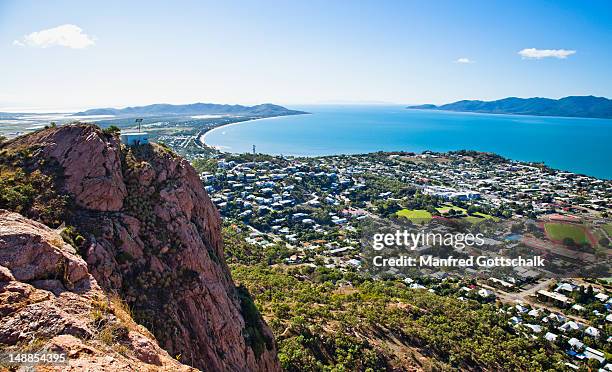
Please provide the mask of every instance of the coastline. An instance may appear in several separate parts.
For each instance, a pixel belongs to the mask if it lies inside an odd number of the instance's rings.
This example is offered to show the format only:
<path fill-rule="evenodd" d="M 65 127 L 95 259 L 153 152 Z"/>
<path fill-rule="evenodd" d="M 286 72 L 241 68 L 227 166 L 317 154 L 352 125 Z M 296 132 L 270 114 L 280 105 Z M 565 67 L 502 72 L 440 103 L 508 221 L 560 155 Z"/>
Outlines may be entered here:
<path fill-rule="evenodd" d="M 389 118 L 395 128 L 394 133 L 400 135 L 416 127 L 415 135 L 420 135 L 419 142 L 408 143 L 404 148 L 399 141 L 392 144 L 381 142 L 379 146 L 372 146 L 379 139 L 375 134 L 369 133 L 368 146 L 361 146 L 363 141 L 354 146 L 350 146 L 343 142 L 327 140 L 329 130 L 333 131 L 336 126 L 330 124 L 338 121 L 340 130 L 329 135 L 353 137 L 358 141 L 366 137 L 353 136 L 353 132 L 358 132 L 374 124 L 359 122 L 362 112 L 346 115 L 346 111 L 319 111 L 316 120 L 296 119 L 296 125 L 307 129 L 290 129 L 297 146 L 288 146 L 288 139 L 275 145 L 262 143 L 275 137 L 276 131 L 281 131 L 284 124 L 269 122 L 261 127 L 266 134 L 261 138 L 253 137 L 254 143 L 268 149 L 264 153 L 275 155 L 289 155 L 299 157 L 317 157 L 366 154 L 380 151 L 387 152 L 403 151 L 418 153 L 429 151 L 443 153 L 465 149 L 496 154 L 508 159 L 531 164 L 541 164 L 561 172 L 568 172 L 610 181 L 612 177 L 607 171 L 601 169 L 600 162 L 594 162 L 590 159 L 569 162 L 555 150 L 563 146 L 563 142 L 546 140 L 551 132 L 558 138 L 570 138 L 571 133 L 583 132 L 590 127 L 594 132 L 605 130 L 611 123 L 611 119 L 555 117 L 524 115 L 498 114 L 434 110 L 420 110 L 400 109 L 410 117 L 427 113 L 435 116 L 420 119 L 404 124 L 401 119 L 396 119 L 395 112 Z M 508 133 L 526 132 L 521 138 L 536 139 L 538 146 L 528 146 L 528 148 L 545 149 L 537 151 L 519 151 L 506 140 L 502 149 L 491 145 L 492 127 L 488 122 L 492 118 L 505 120 L 502 124 L 508 125 Z M 244 150 L 242 146 L 234 143 L 233 136 L 218 137 L 223 132 L 217 132 L 216 141 L 207 135 L 226 125 L 234 125 L 249 121 L 278 118 L 282 116 L 229 123 L 209 130 L 197 137 L 201 143 L 226 153 L 242 153 L 250 150 Z M 435 121 L 432 134 L 448 141 L 444 144 L 432 145 L 431 140 L 421 134 L 418 126 L 429 124 L 426 120 Z M 448 140 L 445 131 L 455 130 L 454 125 L 471 129 L 462 131 L 467 139 L 460 146 L 456 146 L 457 139 Z M 377 110 L 370 122 L 379 123 L 387 119 L 382 115 L 379 119 Z M 303 149 L 297 145 L 303 142 L 308 145 L 311 141 L 317 145 L 311 149 L 307 147 Z M 455 124 L 437 127 L 438 122 Z M 472 139 L 482 133 L 487 134 L 484 138 Z M 438 115 L 444 116 L 441 120 L 437 119 Z M 540 146 L 544 141 L 548 147 Z M 252 128 L 246 131 L 253 134 Z M 235 129 L 237 134 L 242 129 Z M 601 146 L 597 151 L 601 152 Z M 595 164 L 587 166 L 583 164 Z"/>
<path fill-rule="evenodd" d="M 269 117 L 252 119 L 237 121 L 220 125 L 210 129 L 206 131 L 198 137 L 198 141 L 203 145 L 220 150 L 225 146 L 216 146 L 210 145 L 205 143 L 206 136 L 213 132 L 222 128 L 226 128 L 232 126 L 244 123 L 251 122 L 276 119 L 283 118 L 289 116 L 306 115 L 310 115 L 313 113 L 302 113 L 304 114 L 286 115 L 282 115 Z"/>

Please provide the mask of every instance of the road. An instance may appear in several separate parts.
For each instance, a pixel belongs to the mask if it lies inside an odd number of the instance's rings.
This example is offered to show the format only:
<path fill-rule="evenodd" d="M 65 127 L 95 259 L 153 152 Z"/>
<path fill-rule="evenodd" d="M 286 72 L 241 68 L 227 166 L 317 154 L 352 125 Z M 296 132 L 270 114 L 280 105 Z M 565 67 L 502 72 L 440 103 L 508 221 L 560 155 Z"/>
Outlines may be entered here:
<path fill-rule="evenodd" d="M 538 283 L 533 287 L 520 292 L 506 292 L 483 283 L 477 283 L 481 286 L 490 290 L 494 291 L 500 301 L 509 304 L 523 303 L 531 305 L 534 308 L 545 309 L 551 312 L 557 313 L 561 313 L 560 309 L 550 305 L 536 301 L 536 293 L 540 290 L 547 290 L 550 285 L 556 281 L 553 279 L 547 279 Z M 567 318 L 580 322 L 584 324 L 589 324 L 587 320 L 579 316 L 563 314 Z"/>

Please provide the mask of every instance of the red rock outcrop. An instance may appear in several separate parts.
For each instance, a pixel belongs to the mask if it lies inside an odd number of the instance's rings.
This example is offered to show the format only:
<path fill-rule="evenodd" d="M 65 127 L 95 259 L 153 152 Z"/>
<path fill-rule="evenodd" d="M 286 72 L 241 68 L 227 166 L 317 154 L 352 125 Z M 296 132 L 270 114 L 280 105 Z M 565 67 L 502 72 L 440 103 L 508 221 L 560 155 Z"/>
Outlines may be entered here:
<path fill-rule="evenodd" d="M 175 360 L 157 345 L 154 338 L 145 328 L 134 323 L 127 313 L 116 307 L 116 301 L 111 302 L 88 271 L 86 263 L 70 245 L 66 244 L 56 232 L 43 225 L 15 213 L 0 210 L 0 343 L 6 351 L 43 350 L 67 353 L 68 365 L 55 367 L 64 370 L 125 370 L 129 369 L 146 370 L 191 370 Z"/>
<path fill-rule="evenodd" d="M 75 197 L 77 205 L 84 208 L 101 211 L 117 211 L 122 208 L 123 200 L 126 195 L 126 187 L 122 179 L 119 146 L 116 140 L 105 137 L 95 126 L 72 125 L 59 128 L 51 128 L 18 138 L 13 142 L 12 147 L 20 146 L 41 148 L 44 156 L 56 160 L 63 168 L 63 174 L 66 191 Z"/>
<path fill-rule="evenodd" d="M 153 144 L 129 148 L 120 145 L 114 137 L 103 134 L 97 127 L 86 125 L 72 125 L 38 132 L 12 142 L 9 146 L 30 146 L 36 148 L 35 156 L 41 156 L 60 164 L 64 190 L 73 197 L 77 205 L 67 224 L 72 225 L 84 241 L 79 247 L 91 274 L 107 293 L 117 292 L 133 311 L 135 320 L 149 329 L 163 348 L 186 364 L 209 371 L 276 371 L 280 369 L 272 333 L 255 309 L 248 294 L 236 288 L 224 259 L 218 212 L 210 201 L 196 173 L 189 163 L 162 146 Z"/>

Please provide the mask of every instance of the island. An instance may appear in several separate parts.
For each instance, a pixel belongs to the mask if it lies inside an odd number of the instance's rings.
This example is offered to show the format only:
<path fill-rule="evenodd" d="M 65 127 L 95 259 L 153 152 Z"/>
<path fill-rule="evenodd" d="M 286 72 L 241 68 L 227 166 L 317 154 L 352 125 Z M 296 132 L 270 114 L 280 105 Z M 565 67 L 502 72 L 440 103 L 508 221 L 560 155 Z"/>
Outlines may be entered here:
<path fill-rule="evenodd" d="M 570 117 L 599 118 L 603 118 L 607 119 L 612 118 L 612 100 L 603 97 L 587 96 L 569 96 L 557 100 L 553 99 L 536 97 L 534 98 L 524 98 L 510 97 L 494 101 L 464 100 L 438 106 L 431 104 L 412 106 L 406 108 L 410 109 L 435 110 L 465 112 L 503 114 Z"/>

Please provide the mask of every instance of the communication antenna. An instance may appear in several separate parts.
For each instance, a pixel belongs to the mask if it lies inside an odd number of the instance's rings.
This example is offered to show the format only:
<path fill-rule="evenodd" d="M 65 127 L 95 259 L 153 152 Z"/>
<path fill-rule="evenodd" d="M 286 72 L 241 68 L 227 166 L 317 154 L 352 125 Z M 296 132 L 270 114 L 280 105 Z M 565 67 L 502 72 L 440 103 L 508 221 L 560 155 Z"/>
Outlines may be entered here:
<path fill-rule="evenodd" d="M 256 153 L 256 146 L 253 144 L 252 148 L 253 154 L 254 156 Z"/>
<path fill-rule="evenodd" d="M 136 120 L 135 118 L 135 123 L 139 124 L 138 125 L 138 132 L 141 132 L 141 124 L 143 120 L 142 118 L 137 118 Z"/>

